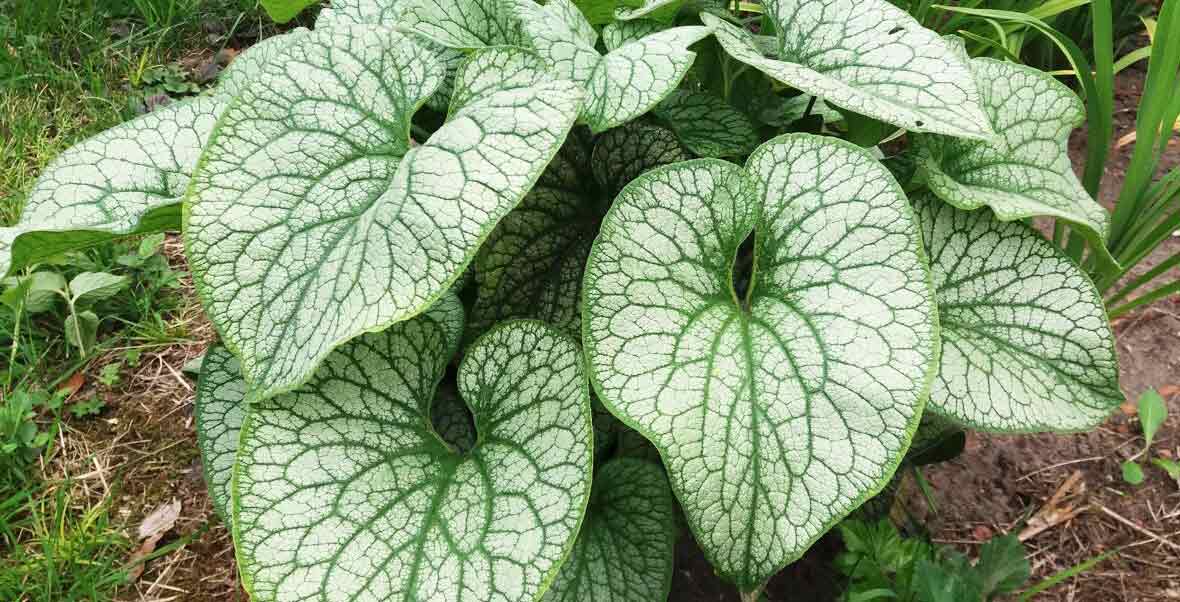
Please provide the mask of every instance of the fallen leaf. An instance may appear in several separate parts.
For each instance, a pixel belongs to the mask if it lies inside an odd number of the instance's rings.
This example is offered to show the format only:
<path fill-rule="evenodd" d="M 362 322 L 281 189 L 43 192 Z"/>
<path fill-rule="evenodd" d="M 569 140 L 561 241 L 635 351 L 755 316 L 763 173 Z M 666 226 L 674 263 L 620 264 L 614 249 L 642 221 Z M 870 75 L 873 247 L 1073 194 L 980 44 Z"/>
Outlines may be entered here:
<path fill-rule="evenodd" d="M 128 562 L 128 581 L 135 581 L 141 576 L 144 570 L 144 560 L 154 552 L 158 543 L 164 535 L 173 528 L 179 516 L 181 505 L 178 499 L 174 499 L 170 502 L 162 505 L 152 512 L 141 522 L 137 534 L 142 543 L 130 556 Z"/>
<path fill-rule="evenodd" d="M 215 62 L 224 67 L 228 66 L 238 55 L 240 51 L 236 49 L 227 47 L 219 51 L 215 56 Z"/>
<path fill-rule="evenodd" d="M 990 540 L 994 534 L 992 530 L 985 525 L 979 525 L 973 528 L 972 534 L 975 540 L 981 542 Z"/>
<path fill-rule="evenodd" d="M 144 573 L 145 560 L 155 549 L 163 534 L 159 534 L 145 540 L 129 557 L 128 564 L 127 578 L 128 582 L 134 582 Z"/>
<path fill-rule="evenodd" d="M 1018 540 L 1024 542 L 1047 530 L 1070 520 L 1085 510 L 1085 505 L 1074 506 L 1063 503 L 1069 498 L 1079 496 L 1085 492 L 1085 485 L 1081 471 L 1074 471 L 1058 488 L 1046 503 L 1029 520 L 1026 526 L 1018 535 Z"/>
<path fill-rule="evenodd" d="M 140 525 L 138 531 L 138 539 L 143 540 L 157 535 L 161 535 L 172 528 L 179 516 L 181 505 L 180 500 L 174 499 L 170 502 L 162 505 L 147 516 Z"/>
<path fill-rule="evenodd" d="M 1138 408 L 1137 404 L 1130 400 L 1127 400 L 1120 404 L 1119 408 L 1122 413 L 1127 416 L 1133 416 L 1137 414 Z"/>
<path fill-rule="evenodd" d="M 68 393 L 67 397 L 75 394 L 79 390 L 80 390 L 85 383 L 85 378 L 83 373 L 80 371 L 73 374 L 70 378 L 65 381 L 60 390 L 69 392 Z"/>
<path fill-rule="evenodd" d="M 1180 393 L 1180 385 L 1165 385 L 1158 388 L 1157 391 L 1161 396 L 1165 398 L 1169 398 L 1175 396 Z"/>

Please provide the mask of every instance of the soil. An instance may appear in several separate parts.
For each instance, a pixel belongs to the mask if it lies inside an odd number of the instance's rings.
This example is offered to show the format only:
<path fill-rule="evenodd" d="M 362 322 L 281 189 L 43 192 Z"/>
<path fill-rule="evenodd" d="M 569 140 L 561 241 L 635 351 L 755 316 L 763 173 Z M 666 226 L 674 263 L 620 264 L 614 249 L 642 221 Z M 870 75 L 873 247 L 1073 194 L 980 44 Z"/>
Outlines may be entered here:
<path fill-rule="evenodd" d="M 1093 433 L 1012 437 L 971 434 L 965 452 L 952 462 L 926 469 L 939 512 L 931 512 L 919 495 L 910 495 L 905 503 L 925 524 L 935 540 L 970 553 L 994 534 L 1022 531 L 1045 517 L 1073 516 L 1025 539 L 1033 566 L 1034 582 L 1109 550 L 1122 551 L 1081 575 L 1065 581 L 1036 600 L 1082 602 L 1180 600 L 1180 489 L 1160 471 L 1149 467 L 1147 482 L 1136 488 L 1123 483 L 1119 464 L 1139 451 L 1142 441 L 1130 404 Z M 194 342 L 145 353 L 139 367 L 125 369 L 123 383 L 115 389 L 93 384 L 102 365 L 116 359 L 116 353 L 92 366 L 80 383 L 79 395 L 99 395 L 108 405 L 99 419 L 78 422 L 66 437 L 87 461 L 68 467 L 90 498 L 113 489 L 113 510 L 131 534 L 147 514 L 174 499 L 181 503 L 180 519 L 156 547 L 173 546 L 172 551 L 150 560 L 135 584 L 124 591 L 119 600 L 168 600 L 234 602 L 246 599 L 236 574 L 231 537 L 213 512 L 205 491 L 192 417 L 193 382 L 180 374 L 182 364 L 200 354 L 215 334 L 194 303 L 176 319 Z M 1180 299 L 1175 296 L 1127 315 L 1115 323 L 1123 389 L 1130 400 L 1151 386 L 1166 394 L 1171 416 L 1157 436 L 1154 454 L 1180 458 Z M 838 582 L 829 565 L 841 544 L 830 535 L 772 580 L 766 591 L 770 601 L 834 599 Z M 738 601 L 732 588 L 717 578 L 690 536 L 678 543 L 671 600 L 693 602 Z M 1116 138 L 1131 132 L 1143 71 L 1129 70 L 1118 78 Z M 1130 146 L 1117 150 L 1109 163 L 1101 198 L 1112 204 L 1130 156 Z M 1180 238 L 1174 238 L 1138 271 L 1180 250 Z M 167 247 L 178 269 L 183 267 L 178 241 L 170 238 Z M 1077 135 L 1070 148 L 1079 162 L 1084 150 L 1084 136 Z M 1180 148 L 1174 147 L 1168 154 L 1169 165 L 1180 164 Z"/>

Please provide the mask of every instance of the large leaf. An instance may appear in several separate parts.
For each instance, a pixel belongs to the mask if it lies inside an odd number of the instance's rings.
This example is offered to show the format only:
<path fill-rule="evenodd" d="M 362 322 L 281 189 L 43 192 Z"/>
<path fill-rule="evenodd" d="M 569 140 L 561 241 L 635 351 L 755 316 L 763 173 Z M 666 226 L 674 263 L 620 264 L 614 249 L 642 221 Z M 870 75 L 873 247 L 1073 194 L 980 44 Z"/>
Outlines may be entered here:
<path fill-rule="evenodd" d="M 914 203 L 931 261 L 943 340 L 940 369 L 930 397 L 930 408 L 974 429 L 1003 432 L 1086 430 L 1099 424 L 1124 400 L 1119 387 L 1114 339 L 1100 298 L 1089 278 L 1060 251 L 1025 224 L 1001 221 L 988 210 L 962 211 L 929 196 Z"/>
<path fill-rule="evenodd" d="M 490 332 L 469 348 L 458 372 L 458 391 L 470 408 L 479 439 L 465 454 L 448 445 L 429 424 L 435 390 L 460 339 L 463 309 L 452 295 L 426 313 L 379 333 L 362 336 L 333 353 L 303 388 L 251 406 L 243 424 L 235 484 L 234 535 L 245 585 L 258 602 L 289 601 L 487 600 L 530 601 L 537 599 L 554 577 L 575 540 L 590 493 L 592 436 L 587 386 L 577 343 L 538 322 L 510 322 Z"/>
<path fill-rule="evenodd" d="M 994 136 L 980 104 L 979 94 L 967 60 L 937 33 L 924 28 L 907 13 L 884 0 L 772 0 L 762 3 L 778 34 L 765 45 L 749 33 L 713 15 L 702 12 L 703 23 L 716 27 L 715 34 L 728 54 L 779 81 L 845 109 L 913 131 L 931 132 L 976 139 L 988 139 Z M 763 50 L 773 52 L 769 58 Z"/>
<path fill-rule="evenodd" d="M 745 157 L 759 144 L 759 135 L 753 122 L 744 114 L 721 99 L 708 93 L 683 90 L 676 90 L 652 110 L 653 114 L 675 132 L 687 149 L 702 157 Z"/>
<path fill-rule="evenodd" d="M 668 130 L 647 124 L 631 123 L 602 134 L 592 147 L 573 135 L 522 204 L 502 221 L 480 250 L 475 263 L 477 295 L 472 311 L 470 330 L 475 333 L 482 332 L 497 322 L 509 318 L 533 318 L 546 321 L 575 336 L 579 336 L 581 327 L 581 294 L 585 262 L 601 221 L 610 203 L 623 185 L 645 170 L 691 157 Z"/>
<path fill-rule="evenodd" d="M 842 141 L 801 134 L 778 137 L 754 151 L 745 170 L 726 162 L 706 158 L 665 167 L 641 175 L 621 193 L 604 222 L 588 263 L 585 287 L 585 343 L 596 389 L 610 410 L 657 445 L 694 534 L 717 571 L 749 592 L 802 553 L 821 533 L 887 484 L 915 430 L 935 364 L 937 333 L 929 275 L 909 203 L 890 174 L 865 151 Z M 753 231 L 753 247 L 743 244 Z"/>
<path fill-rule="evenodd" d="M 601 55 L 595 47 L 597 35 L 586 19 L 569 0 L 552 0 L 543 6 L 531 0 L 516 0 L 516 12 L 522 22 L 525 34 L 535 48 L 561 77 L 571 79 L 585 86 L 588 92 L 586 105 L 580 118 L 595 132 L 600 132 L 631 120 L 645 113 L 675 89 L 692 64 L 695 54 L 685 49 L 710 34 L 709 28 L 696 26 L 677 27 L 650 34 Z"/>
<path fill-rule="evenodd" d="M 613 21 L 602 28 L 602 38 L 604 46 L 608 51 L 612 51 L 628 43 L 636 41 L 650 34 L 667 29 L 667 25 L 651 20 L 641 19 L 632 21 Z"/>
<path fill-rule="evenodd" d="M 495 45 L 524 45 L 520 25 L 511 9 L 511 3 L 506 0 L 401 0 L 398 4 L 397 22 L 403 28 L 411 30 L 444 47 L 460 49 L 472 49 Z"/>
<path fill-rule="evenodd" d="M 411 148 L 410 117 L 438 85 L 444 71 L 431 52 L 406 36 L 386 27 L 357 27 L 315 31 L 289 47 L 226 112 L 211 140 L 187 203 L 186 244 L 203 303 L 227 345 L 239 356 L 253 395 L 264 397 L 297 387 L 333 348 L 352 337 L 416 315 L 440 297 L 461 274 L 487 234 L 518 203 L 559 148 L 580 109 L 582 92 L 575 83 L 545 80 L 536 57 L 520 49 L 498 48 L 475 52 L 461 70 L 449 120 L 427 140 Z M 463 93 L 468 85 L 483 86 L 478 97 Z"/>
<path fill-rule="evenodd" d="M 0 276 L 67 251 L 85 248 L 127 235 L 180 229 L 181 214 L 179 205 L 201 153 L 224 106 L 237 94 L 276 52 L 307 32 L 299 30 L 264 41 L 238 57 L 221 76 L 216 94 L 173 104 L 105 131 L 66 150 L 48 165 L 29 192 L 20 221 L 11 228 L 0 228 Z"/>
<path fill-rule="evenodd" d="M 180 221 L 179 203 L 187 187 L 192 170 L 223 106 L 221 97 L 201 97 L 168 106 L 105 131 L 70 148 L 49 164 L 30 191 L 19 222 L 14 227 L 0 228 L 0 276 L 66 251 L 84 248 L 130 234 L 179 229 Z"/>
<path fill-rule="evenodd" d="M 322 10 L 316 20 L 316 29 L 364 24 L 376 24 L 391 25 L 395 23 L 401 10 L 402 0 L 331 0 L 330 5 Z"/>
<path fill-rule="evenodd" d="M 1088 195 L 1073 171 L 1067 147 L 1070 132 L 1085 120 L 1084 106 L 1076 95 L 1052 76 L 1028 67 L 990 59 L 974 59 L 972 64 L 987 113 L 1000 138 L 994 142 L 967 141 L 943 136 L 918 136 L 917 141 L 921 156 L 918 166 L 931 190 L 942 199 L 962 209 L 991 208 L 999 218 L 1006 221 L 1035 216 L 1051 216 L 1065 219 L 1078 225 L 1101 251 L 1108 227 L 1109 217 L 1104 209 Z"/>
<path fill-rule="evenodd" d="M 676 531 L 674 502 L 665 475 L 657 464 L 628 458 L 621 458 L 606 463 L 596 471 L 590 502 L 574 548 L 542 602 L 655 602 L 667 600 L 671 581 Z"/>
<path fill-rule="evenodd" d="M 238 361 L 228 350 L 219 345 L 208 349 L 202 361 L 194 407 L 194 413 L 205 478 L 214 508 L 223 521 L 229 524 L 232 518 L 232 477 L 240 430 L 245 411 L 244 401 L 247 385 L 242 378 Z"/>

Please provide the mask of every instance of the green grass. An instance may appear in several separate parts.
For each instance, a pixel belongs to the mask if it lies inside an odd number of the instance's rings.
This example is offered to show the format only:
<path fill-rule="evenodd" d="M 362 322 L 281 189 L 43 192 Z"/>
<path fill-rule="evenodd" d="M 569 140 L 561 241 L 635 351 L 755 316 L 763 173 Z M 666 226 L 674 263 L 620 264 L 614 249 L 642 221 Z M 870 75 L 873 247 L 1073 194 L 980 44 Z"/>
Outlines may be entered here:
<path fill-rule="evenodd" d="M 0 0 L 0 209 L 0 225 L 12 224 L 18 217 L 24 196 L 44 165 L 68 146 L 134 116 L 137 87 L 147 69 L 179 60 L 187 49 L 209 49 L 207 26 L 230 33 L 264 26 L 255 0 Z"/>
<path fill-rule="evenodd" d="M 25 197 L 44 167 L 69 146 L 141 113 L 145 97 L 161 91 L 152 79 L 162 73 L 188 73 L 176 65 L 183 57 L 207 60 L 228 44 L 238 45 L 274 28 L 252 0 L 0 0 L 0 227 L 18 221 Z M 101 317 L 101 332 L 116 346 L 125 346 L 128 340 L 149 344 L 170 342 L 184 336 L 171 327 L 168 315 L 180 302 L 171 289 L 176 280 L 161 257 L 143 266 L 121 265 L 121 257 L 134 250 L 135 241 L 107 245 L 69 256 L 57 265 L 44 265 L 35 269 L 59 272 L 68 279 L 81 271 L 99 271 L 131 276 L 134 283 L 129 294 L 112 300 Z M 61 315 L 17 316 L 0 306 L 0 389 L 14 383 L 50 385 L 51 377 L 82 360 L 62 339 Z"/>
<path fill-rule="evenodd" d="M 0 557 L 0 599 L 18 602 L 39 602 L 110 601 L 126 580 L 126 566 L 133 546 L 122 527 L 113 523 L 110 514 L 111 494 L 96 503 L 83 505 L 69 495 L 71 482 L 35 484 L 11 493 L 0 505 L 0 528 L 6 541 L 7 556 Z"/>
<path fill-rule="evenodd" d="M 0 550 L 0 600 L 26 602 L 111 600 L 118 587 L 126 581 L 124 567 L 132 545 L 123 530 L 112 524 L 108 507 L 114 493 L 109 492 L 98 500 L 71 496 L 73 482 L 49 476 L 59 466 L 69 466 L 69 471 L 90 467 L 90 457 L 64 458 L 57 445 L 61 434 L 64 396 L 20 389 L 9 393 L 0 403 Z"/>
<path fill-rule="evenodd" d="M 62 333 L 63 310 L 60 304 L 35 316 L 19 315 L 0 304 L 0 600 L 19 602 L 111 601 L 124 588 L 133 542 L 128 539 L 129 529 L 110 514 L 115 492 L 98 498 L 80 495 L 77 485 L 54 471 L 54 465 L 88 463 L 88 458 L 63 459 L 57 447 L 63 422 L 91 419 L 69 416 L 58 398 L 29 391 L 52 390 L 105 349 L 124 349 L 124 363 L 138 362 L 138 351 L 186 336 L 174 316 L 186 301 L 174 290 L 177 279 L 156 247 L 145 255 L 134 240 L 101 246 L 36 269 L 61 273 L 67 280 L 81 271 L 102 271 L 129 276 L 129 289 L 95 309 L 102 319 L 98 347 L 85 357 L 65 342 Z M 45 165 L 69 146 L 138 114 L 152 73 L 196 52 L 209 57 L 243 31 L 266 33 L 268 27 L 254 0 L 0 0 L 0 227 L 17 221 L 26 194 Z"/>

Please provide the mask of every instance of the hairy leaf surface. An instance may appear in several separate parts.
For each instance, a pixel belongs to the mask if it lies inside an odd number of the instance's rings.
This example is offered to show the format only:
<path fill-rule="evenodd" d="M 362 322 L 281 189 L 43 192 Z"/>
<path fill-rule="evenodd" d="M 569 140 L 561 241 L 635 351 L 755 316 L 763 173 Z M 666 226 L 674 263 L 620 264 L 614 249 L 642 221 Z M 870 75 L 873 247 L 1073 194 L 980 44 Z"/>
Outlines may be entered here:
<path fill-rule="evenodd" d="M 943 341 L 939 374 L 931 391 L 930 408 L 974 429 L 1002 432 L 1065 431 L 1088 429 L 1100 424 L 1123 399 L 1119 386 L 1114 340 L 1101 298 L 1087 276 L 1064 254 L 1023 223 L 998 221 L 989 210 L 962 211 L 931 197 L 919 199 L 915 205 L 931 260 Z"/>
<path fill-rule="evenodd" d="M 596 133 L 627 122 L 645 113 L 675 89 L 692 64 L 695 54 L 685 49 L 710 34 L 710 28 L 695 26 L 677 27 L 656 32 L 622 45 L 602 56 L 596 49 L 597 34 L 570 0 L 553 0 L 544 5 L 528 0 L 516 0 L 516 11 L 522 22 L 525 34 L 539 53 L 549 61 L 560 77 L 571 79 L 586 87 L 588 94 L 581 118 Z"/>
<path fill-rule="evenodd" d="M 686 148 L 701 157 L 745 157 L 759 145 L 759 136 L 754 124 L 747 116 L 721 99 L 709 93 L 677 90 L 653 109 L 653 114 L 675 132 Z"/>
<path fill-rule="evenodd" d="M 469 331 L 480 333 L 499 321 L 510 318 L 534 318 L 548 322 L 574 336 L 581 336 L 581 294 L 585 262 L 605 211 L 622 186 L 646 169 L 690 158 L 668 129 L 640 123 L 629 123 L 604 134 L 592 145 L 573 135 L 523 202 L 502 221 L 480 250 L 475 262 L 477 290 Z"/>
<path fill-rule="evenodd" d="M 971 62 L 982 94 L 985 109 L 1000 138 L 994 142 L 969 141 L 940 136 L 921 136 L 917 138 L 921 156 L 919 167 L 932 191 L 942 199 L 960 208 L 969 210 L 988 205 L 1001 220 L 1009 221 L 1034 216 L 1049 216 L 1063 218 L 1077 224 L 1100 249 L 1107 232 L 1109 219 L 1105 210 L 1089 196 L 1074 173 L 1068 153 L 1069 133 L 1085 120 L 1084 106 L 1076 95 L 1052 76 L 1028 67 L 990 59 L 976 59 Z"/>
<path fill-rule="evenodd" d="M 716 28 L 715 35 L 729 55 L 786 84 L 838 106 L 916 132 L 931 132 L 976 139 L 988 139 L 994 136 L 980 103 L 980 97 L 968 62 L 937 33 L 924 28 L 907 13 L 884 0 L 772 0 L 762 3 L 776 29 L 777 38 L 764 38 L 767 43 L 712 14 L 702 13 L 701 21 Z"/>
<path fill-rule="evenodd" d="M 431 52 L 402 33 L 383 27 L 361 26 L 316 31 L 295 43 L 228 109 L 209 145 L 187 205 L 186 241 L 193 271 L 208 314 L 239 358 L 253 395 L 265 397 L 294 388 L 309 377 L 318 363 L 339 343 L 417 314 L 441 296 L 463 271 L 488 233 L 524 196 L 561 145 L 581 106 L 582 91 L 572 82 L 544 80 L 540 72 L 524 78 L 517 63 L 537 60 L 524 50 L 501 48 L 478 51 L 462 67 L 448 121 L 427 140 L 411 148 L 410 117 L 438 86 L 444 71 Z M 482 86 L 478 97 L 463 92 L 468 86 Z"/>
<path fill-rule="evenodd" d="M 666 600 L 669 592 L 676 534 L 674 502 L 665 475 L 657 464 L 628 458 L 621 458 L 605 463 L 596 472 L 590 502 L 573 550 L 542 602 L 648 602 Z"/>
<path fill-rule="evenodd" d="M 458 372 L 458 392 L 470 408 L 477 436 L 473 446 L 462 454 L 429 425 L 435 391 L 462 333 L 462 308 L 452 295 L 425 313 L 382 332 L 361 336 L 333 353 L 304 387 L 251 406 L 243 425 L 235 479 L 235 536 L 245 584 L 258 601 L 529 601 L 537 599 L 555 576 L 576 537 L 590 493 L 592 437 L 587 386 L 577 343 L 538 322 L 511 322 L 492 330 L 469 348 Z"/>
<path fill-rule="evenodd" d="M 745 169 L 712 158 L 681 163 L 651 171 L 630 184 L 615 201 L 589 259 L 585 287 L 585 342 L 596 389 L 610 410 L 650 439 L 659 449 L 696 538 L 719 573 L 750 591 L 798 556 L 830 526 L 886 484 L 910 441 L 933 373 L 937 333 L 928 271 L 908 202 L 890 174 L 866 152 L 847 143 L 808 135 L 787 135 L 768 142 L 753 153 Z M 742 244 L 753 231 L 754 247 Z"/>
<path fill-rule="evenodd" d="M 244 400 L 248 386 L 242 378 L 238 360 L 223 346 L 215 346 L 208 350 L 202 361 L 194 405 L 194 414 L 205 479 L 215 511 L 228 526 L 232 519 L 232 474 L 237 451 L 239 434 L 245 411 Z"/>

